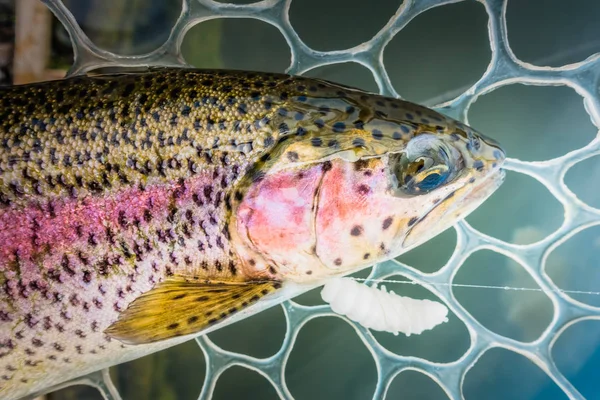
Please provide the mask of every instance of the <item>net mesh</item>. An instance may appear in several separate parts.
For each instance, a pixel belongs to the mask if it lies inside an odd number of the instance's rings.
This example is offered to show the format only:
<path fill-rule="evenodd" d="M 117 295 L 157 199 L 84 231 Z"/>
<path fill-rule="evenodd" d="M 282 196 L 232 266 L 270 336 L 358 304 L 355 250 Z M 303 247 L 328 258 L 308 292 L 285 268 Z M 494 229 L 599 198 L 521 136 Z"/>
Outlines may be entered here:
<path fill-rule="evenodd" d="M 552 347 L 563 331 L 578 321 L 600 318 L 599 309 L 577 301 L 556 286 L 545 272 L 546 259 L 552 250 L 583 229 L 600 224 L 600 211 L 582 202 L 564 183 L 565 173 L 575 164 L 600 153 L 600 141 L 596 138 L 585 146 L 560 157 L 541 162 L 528 162 L 508 158 L 506 169 L 531 176 L 544 185 L 564 207 L 564 221 L 558 229 L 540 241 L 526 245 L 517 245 L 483 234 L 463 221 L 456 225 L 457 245 L 447 264 L 434 273 L 426 273 L 397 261 L 391 261 L 374 266 L 366 282 L 381 280 L 400 275 L 427 289 L 444 301 L 452 312 L 466 325 L 471 340 L 470 347 L 460 359 L 447 363 L 435 363 L 423 358 L 402 356 L 391 352 L 380 344 L 370 331 L 347 320 L 373 357 L 377 370 L 377 382 L 373 398 L 382 400 L 396 375 L 405 370 L 416 370 L 431 377 L 453 399 L 463 398 L 462 387 L 466 374 L 485 352 L 493 348 L 502 348 L 521 354 L 533 362 L 550 377 L 567 396 L 575 399 L 583 397 L 556 366 L 551 354 Z M 70 33 L 76 58 L 69 74 L 80 74 L 97 67 L 163 65 L 180 66 L 185 64 L 180 49 L 185 33 L 194 25 L 214 18 L 254 18 L 275 26 L 285 38 L 291 50 L 291 64 L 286 72 L 300 75 L 320 66 L 349 62 L 359 63 L 371 71 L 382 95 L 398 97 L 384 66 L 383 53 L 386 46 L 413 18 L 431 8 L 459 2 L 461 0 L 421 0 L 405 1 L 384 27 L 368 41 L 350 49 L 335 51 L 316 51 L 307 46 L 293 29 L 289 19 L 291 0 L 269 0 L 247 5 L 225 4 L 207 0 L 184 0 L 181 13 L 167 41 L 154 51 L 138 56 L 117 55 L 97 47 L 88 39 L 66 7 L 58 0 L 43 0 Z M 498 334 L 486 328 L 457 301 L 452 290 L 453 280 L 462 264 L 472 253 L 483 249 L 492 250 L 508 257 L 520 264 L 552 302 L 554 310 L 551 322 L 538 338 L 530 342 L 522 342 Z M 491 62 L 482 77 L 458 97 L 435 107 L 439 111 L 467 123 L 469 107 L 478 97 L 502 86 L 517 83 L 532 85 L 567 85 L 583 97 L 586 110 L 595 126 L 600 127 L 600 97 L 597 91 L 600 71 L 600 56 L 594 55 L 582 62 L 560 67 L 539 67 L 520 61 L 512 52 L 508 42 L 506 22 L 506 0 L 481 0 L 489 17 L 489 41 L 492 52 Z M 282 399 L 293 399 L 285 381 L 285 366 L 300 331 L 307 322 L 315 318 L 334 315 L 327 305 L 305 306 L 292 301 L 282 303 L 287 329 L 281 348 L 270 358 L 257 358 L 224 350 L 204 335 L 196 339 L 206 358 L 206 376 L 199 399 L 210 399 L 221 373 L 236 365 L 254 370 L 269 380 Z M 63 385 L 86 384 L 96 387 L 107 400 L 120 399 L 105 370 Z"/>

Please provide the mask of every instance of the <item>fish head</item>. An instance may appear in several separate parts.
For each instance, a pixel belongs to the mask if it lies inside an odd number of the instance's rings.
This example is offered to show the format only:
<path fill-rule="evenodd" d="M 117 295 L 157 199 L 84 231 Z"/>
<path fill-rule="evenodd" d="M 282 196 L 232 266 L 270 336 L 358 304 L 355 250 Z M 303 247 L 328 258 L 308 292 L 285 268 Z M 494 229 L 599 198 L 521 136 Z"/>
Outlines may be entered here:
<path fill-rule="evenodd" d="M 268 269 L 272 275 L 297 281 L 306 281 L 348 273 L 393 258 L 439 234 L 470 213 L 497 189 L 503 181 L 504 173 L 501 168 L 506 155 L 497 142 L 454 120 L 446 119 L 446 124 L 434 129 L 422 125 L 411 134 L 398 139 L 393 124 L 388 121 L 389 130 L 374 137 L 367 129 L 355 130 L 334 136 L 318 135 L 285 143 L 271 154 L 271 160 L 254 172 L 243 195 L 239 195 L 234 214 L 237 239 L 244 248 L 245 258 L 254 269 Z"/>

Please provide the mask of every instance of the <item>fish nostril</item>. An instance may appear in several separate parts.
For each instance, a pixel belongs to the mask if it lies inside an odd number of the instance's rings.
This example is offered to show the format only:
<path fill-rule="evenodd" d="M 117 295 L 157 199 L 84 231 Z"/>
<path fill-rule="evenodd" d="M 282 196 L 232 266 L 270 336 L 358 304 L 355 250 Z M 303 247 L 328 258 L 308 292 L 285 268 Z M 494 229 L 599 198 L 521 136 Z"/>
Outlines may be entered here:
<path fill-rule="evenodd" d="M 469 135 L 468 141 L 466 146 L 468 151 L 472 153 L 478 153 L 481 149 L 481 142 L 479 138 L 475 136 L 471 135 Z"/>

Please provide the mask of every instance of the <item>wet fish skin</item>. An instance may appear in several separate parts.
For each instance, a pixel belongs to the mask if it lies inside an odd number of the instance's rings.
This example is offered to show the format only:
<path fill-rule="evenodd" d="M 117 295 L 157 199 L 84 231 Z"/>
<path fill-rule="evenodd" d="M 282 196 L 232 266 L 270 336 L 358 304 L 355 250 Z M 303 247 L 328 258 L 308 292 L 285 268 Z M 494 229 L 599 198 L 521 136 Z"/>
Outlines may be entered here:
<path fill-rule="evenodd" d="M 495 143 L 452 120 L 423 107 L 308 78 L 247 72 L 162 69 L 147 73 L 73 78 L 68 80 L 3 89 L 0 93 L 0 285 L 0 393 L 3 398 L 17 398 L 82 374 L 142 356 L 177 342 L 127 345 L 106 334 L 107 328 L 116 322 L 132 302 L 168 279 L 183 275 L 201 281 L 249 282 L 259 280 L 276 282 L 297 279 L 276 263 L 249 264 L 232 217 L 245 197 L 264 178 L 266 168 L 290 153 L 281 149 L 293 142 L 310 142 L 309 152 L 296 154 L 299 162 L 320 160 L 347 142 L 381 157 L 393 147 L 399 151 L 418 133 L 429 132 L 447 136 L 453 134 L 468 144 L 475 136 L 483 142 L 480 180 L 503 160 Z M 320 278 L 317 269 L 310 279 Z"/>

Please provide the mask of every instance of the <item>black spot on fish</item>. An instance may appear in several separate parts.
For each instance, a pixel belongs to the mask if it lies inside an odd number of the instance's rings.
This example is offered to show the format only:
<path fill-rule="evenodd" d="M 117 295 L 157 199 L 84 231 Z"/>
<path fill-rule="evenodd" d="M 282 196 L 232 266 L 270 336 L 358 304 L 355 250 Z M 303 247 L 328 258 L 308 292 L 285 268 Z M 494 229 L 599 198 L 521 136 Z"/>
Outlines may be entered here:
<path fill-rule="evenodd" d="M 319 147 L 323 144 L 322 139 L 317 137 L 318 138 L 312 138 L 311 141 L 311 145 L 315 147 Z"/>
<path fill-rule="evenodd" d="M 75 274 L 75 270 L 73 270 L 70 264 L 70 261 L 67 255 L 65 254 L 64 254 L 61 262 L 61 266 L 65 272 L 67 272 L 70 276 L 74 276 Z"/>
<path fill-rule="evenodd" d="M 128 222 L 126 216 L 125 211 L 121 210 L 118 215 L 118 221 L 119 225 L 123 228 L 125 228 L 128 226 Z"/>
<path fill-rule="evenodd" d="M 354 138 L 352 142 L 353 146 L 357 147 L 361 147 L 365 146 L 365 141 L 361 138 Z"/>
<path fill-rule="evenodd" d="M 392 217 L 388 217 L 383 221 L 382 228 L 384 230 L 388 229 L 391 225 L 393 221 L 393 219 Z"/>
<path fill-rule="evenodd" d="M 370 189 L 368 185 L 364 184 L 360 184 L 357 189 L 357 192 L 361 195 L 367 195 L 370 191 Z"/>
<path fill-rule="evenodd" d="M 352 236 L 359 236 L 363 233 L 364 229 L 362 226 L 358 225 L 357 225 L 352 228 L 350 233 L 351 233 Z"/>
<path fill-rule="evenodd" d="M 279 130 L 280 134 L 284 135 L 288 133 L 289 132 L 289 128 L 288 124 L 284 123 L 281 123 L 279 126 Z"/>
<path fill-rule="evenodd" d="M 408 222 L 408 226 L 412 226 L 413 225 L 417 222 L 418 218 L 416 217 L 412 217 Z"/>
<path fill-rule="evenodd" d="M 264 146 L 267 147 L 268 147 L 274 144 L 274 140 L 272 136 L 267 136 L 264 140 Z"/>
<path fill-rule="evenodd" d="M 152 215 L 149 209 L 145 209 L 143 213 L 143 218 L 145 222 L 149 223 L 152 219 Z"/>
<path fill-rule="evenodd" d="M 344 123 L 342 122 L 335 122 L 332 127 L 333 131 L 337 133 L 341 133 L 345 131 L 346 127 Z"/>
<path fill-rule="evenodd" d="M 377 140 L 381 140 L 383 138 L 383 134 L 380 130 L 376 129 L 375 128 L 372 132 L 372 137 Z"/>
<path fill-rule="evenodd" d="M 368 160 L 360 159 L 355 162 L 354 161 L 354 166 L 355 170 L 359 171 L 364 169 L 367 168 L 368 164 Z"/>

